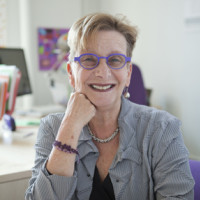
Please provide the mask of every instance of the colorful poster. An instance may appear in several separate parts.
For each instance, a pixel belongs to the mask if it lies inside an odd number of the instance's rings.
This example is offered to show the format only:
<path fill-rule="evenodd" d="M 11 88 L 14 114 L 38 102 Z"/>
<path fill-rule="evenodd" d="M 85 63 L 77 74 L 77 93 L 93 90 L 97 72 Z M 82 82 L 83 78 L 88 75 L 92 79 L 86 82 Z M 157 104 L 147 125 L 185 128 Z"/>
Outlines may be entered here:
<path fill-rule="evenodd" d="M 39 54 L 39 69 L 42 70 L 57 70 L 62 63 L 63 59 L 67 60 L 67 52 L 64 51 L 66 51 L 67 41 L 67 36 L 69 29 L 64 29 L 46 28 L 38 28 L 38 32 Z M 59 46 L 64 46 L 64 49 Z M 58 42 L 61 43 L 63 44 L 58 44 Z M 62 39 L 61 40 L 61 41 L 58 40 Z"/>

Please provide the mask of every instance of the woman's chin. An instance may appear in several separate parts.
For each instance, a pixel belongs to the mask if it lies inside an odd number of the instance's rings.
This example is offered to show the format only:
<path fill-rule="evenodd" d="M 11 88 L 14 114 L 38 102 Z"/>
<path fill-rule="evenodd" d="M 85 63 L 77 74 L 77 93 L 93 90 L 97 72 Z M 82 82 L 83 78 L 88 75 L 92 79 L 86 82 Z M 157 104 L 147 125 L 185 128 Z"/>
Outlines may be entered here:
<path fill-rule="evenodd" d="M 103 97 L 101 98 L 92 98 L 91 101 L 95 106 L 97 109 L 110 109 L 114 107 L 116 106 L 114 105 L 118 105 L 118 101 L 114 100 L 114 98 L 108 98 L 108 99 Z"/>

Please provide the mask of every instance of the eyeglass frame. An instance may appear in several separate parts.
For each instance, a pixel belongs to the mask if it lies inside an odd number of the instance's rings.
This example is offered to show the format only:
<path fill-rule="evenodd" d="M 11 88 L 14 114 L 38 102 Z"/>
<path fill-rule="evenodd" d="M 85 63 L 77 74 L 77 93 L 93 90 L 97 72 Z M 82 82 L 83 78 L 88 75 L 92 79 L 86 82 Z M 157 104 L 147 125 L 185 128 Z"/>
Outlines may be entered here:
<path fill-rule="evenodd" d="M 99 65 L 100 59 L 106 59 L 106 63 L 109 68 L 117 70 L 122 68 L 128 63 L 126 62 L 131 62 L 131 57 L 128 57 L 123 54 L 117 53 L 108 55 L 107 57 L 101 56 L 97 56 L 96 54 L 90 53 L 84 53 L 86 54 L 82 54 L 78 57 L 74 57 L 74 61 L 78 61 L 82 68 L 83 67 L 84 69 L 91 70 L 95 68 Z M 95 56 L 98 60 L 97 64 L 93 67 L 91 68 L 87 68 L 82 65 L 80 60 L 81 58 L 82 57 L 86 55 L 91 55 Z M 114 68 L 108 64 L 108 58 L 112 56 L 116 56 L 114 55 L 118 56 L 117 55 L 123 56 L 125 59 L 125 63 L 119 68 Z"/>

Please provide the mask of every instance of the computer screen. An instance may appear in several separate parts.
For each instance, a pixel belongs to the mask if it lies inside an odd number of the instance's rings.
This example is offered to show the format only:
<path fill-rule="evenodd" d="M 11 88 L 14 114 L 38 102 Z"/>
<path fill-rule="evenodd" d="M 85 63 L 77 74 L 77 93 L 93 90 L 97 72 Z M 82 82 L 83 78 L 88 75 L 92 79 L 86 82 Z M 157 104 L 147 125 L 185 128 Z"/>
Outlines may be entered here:
<path fill-rule="evenodd" d="M 13 65 L 17 66 L 21 72 L 22 75 L 21 78 L 18 90 L 18 92 L 17 96 L 19 96 L 32 93 L 30 81 L 27 68 L 26 61 L 23 49 L 17 48 L 0 48 L 0 64 Z"/>

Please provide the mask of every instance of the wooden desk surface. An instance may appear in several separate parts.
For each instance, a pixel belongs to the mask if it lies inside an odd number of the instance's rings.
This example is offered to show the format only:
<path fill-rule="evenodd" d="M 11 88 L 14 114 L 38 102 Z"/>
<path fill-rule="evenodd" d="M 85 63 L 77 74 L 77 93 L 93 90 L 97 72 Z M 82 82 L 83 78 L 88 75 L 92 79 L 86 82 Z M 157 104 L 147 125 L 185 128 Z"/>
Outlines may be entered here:
<path fill-rule="evenodd" d="M 1 129 L 0 130 L 0 183 L 6 182 L 23 178 L 26 178 L 31 176 L 31 168 L 33 167 L 35 156 L 35 151 L 34 146 L 36 139 L 38 128 L 39 127 L 31 127 L 27 128 L 18 128 L 16 132 L 12 132 L 12 141 L 6 140 L 6 138 L 10 135 Z"/>

